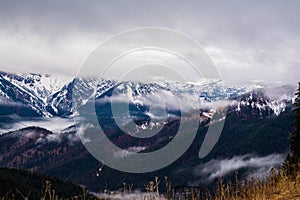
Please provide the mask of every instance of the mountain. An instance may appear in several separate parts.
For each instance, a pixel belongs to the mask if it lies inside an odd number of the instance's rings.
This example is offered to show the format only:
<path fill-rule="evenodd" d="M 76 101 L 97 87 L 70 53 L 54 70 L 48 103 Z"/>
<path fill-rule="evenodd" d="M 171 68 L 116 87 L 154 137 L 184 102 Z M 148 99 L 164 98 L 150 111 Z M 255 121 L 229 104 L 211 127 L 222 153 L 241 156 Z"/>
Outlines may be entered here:
<path fill-rule="evenodd" d="M 141 187 L 155 176 L 168 176 L 179 184 L 186 184 L 194 179 L 193 171 L 198 165 L 220 157 L 225 158 L 237 155 L 254 154 L 260 156 L 265 156 L 275 153 L 283 154 L 287 152 L 293 116 L 292 109 L 295 87 L 287 85 L 276 87 L 240 87 L 228 86 L 213 82 L 209 83 L 188 84 L 162 82 L 158 83 L 125 82 L 119 83 L 112 80 L 94 79 L 60 79 L 52 76 L 35 74 L 19 75 L 0 72 L 0 129 L 4 129 L 0 138 L 0 166 L 4 167 L 21 168 L 59 176 L 67 180 L 86 185 L 90 190 L 97 191 L 106 187 L 119 188 L 126 181 L 135 183 L 136 187 Z M 73 122 L 66 127 L 60 124 L 66 124 L 66 120 L 72 120 L 73 114 L 73 90 L 78 100 L 78 106 L 87 106 L 90 99 L 95 98 L 95 109 L 99 122 L 107 132 L 107 136 L 113 143 L 122 148 L 145 152 L 161 148 L 170 142 L 174 136 L 180 123 L 179 117 L 184 117 L 183 123 L 188 123 L 194 116 L 188 114 L 191 110 L 199 112 L 200 126 L 192 145 L 179 159 L 166 168 L 140 176 L 117 171 L 103 165 L 88 153 L 78 137 Z M 204 159 L 199 159 L 198 154 L 215 110 L 215 106 L 227 107 L 226 119 L 224 128 L 218 142 L 211 152 Z M 164 123 L 164 127 L 159 134 L 145 140 L 141 139 L 135 139 L 122 131 L 116 121 L 118 117 L 125 127 L 130 119 L 136 123 L 136 130 L 141 130 L 155 122 Z M 127 108 L 129 112 L 112 112 L 112 101 L 117 108 Z M 62 129 L 53 131 L 50 126 L 57 123 Z M 200 104 L 200 110 L 195 106 L 196 102 Z M 36 126 L 28 126 L 32 122 L 36 122 Z M 22 127 L 12 128 L 21 123 Z M 177 99 L 182 102 L 180 108 Z M 162 118 L 167 120 L 162 122 Z M 99 167 L 102 169 L 100 174 Z"/>
<path fill-rule="evenodd" d="M 56 116 L 59 117 L 67 117 L 71 116 L 73 112 L 72 101 L 72 92 L 77 91 L 76 96 L 81 97 L 80 104 L 84 105 L 90 98 L 100 99 L 104 97 L 119 96 L 123 95 L 133 104 L 138 102 L 139 98 L 149 103 L 161 103 L 162 100 L 168 99 L 166 102 L 170 107 L 175 106 L 174 110 L 178 109 L 178 105 L 173 105 L 169 100 L 174 99 L 174 95 L 180 98 L 184 98 L 184 102 L 190 106 L 198 102 L 189 102 L 194 96 L 199 98 L 200 103 L 211 102 L 222 100 L 237 100 L 237 111 L 243 107 L 247 107 L 249 103 L 261 110 L 265 110 L 273 112 L 277 115 L 283 111 L 286 103 L 292 99 L 294 90 L 293 86 L 285 86 L 282 88 L 265 88 L 253 90 L 253 94 L 244 87 L 235 87 L 225 86 L 216 82 L 206 82 L 194 84 L 188 83 L 175 83 L 163 82 L 153 83 L 127 82 L 119 83 L 112 80 L 94 79 L 88 79 L 57 77 L 51 75 L 29 74 L 15 74 L 0 72 L 0 109 L 2 118 L 15 114 L 24 117 L 38 117 L 47 118 Z M 284 91 L 280 97 L 276 96 L 269 91 L 276 91 L 277 90 Z M 86 97 L 87 91 L 92 90 L 96 88 L 94 92 L 95 96 Z M 248 97 L 243 95 L 249 93 Z"/>
<path fill-rule="evenodd" d="M 33 74 L 13 74 L 1 72 L 0 75 L 0 94 L 2 98 L 10 99 L 10 103 L 18 103 L 19 107 L 25 107 L 29 110 L 31 110 L 31 113 L 35 112 L 35 114 L 27 114 L 30 116 L 41 116 L 46 117 L 53 116 L 48 112 L 47 106 L 52 105 L 54 101 L 53 94 L 64 92 L 64 88 L 69 84 L 68 80 L 47 75 Z M 23 112 L 22 114 L 26 116 Z"/>
<path fill-rule="evenodd" d="M 245 118 L 250 118 L 248 117 L 262 119 L 271 116 L 278 116 L 285 111 L 291 109 L 294 99 L 294 93 L 296 88 L 288 85 L 278 87 L 270 88 L 264 88 L 256 89 L 241 95 L 232 99 L 236 103 L 233 107 L 236 112 L 239 113 L 239 117 L 244 119 Z"/>
<path fill-rule="evenodd" d="M 230 158 L 236 155 L 248 155 L 265 156 L 278 153 L 283 154 L 288 151 L 289 141 L 289 134 L 292 129 L 291 125 L 294 114 L 290 111 L 286 111 L 277 117 L 270 117 L 263 119 L 248 118 L 246 119 L 239 119 L 237 112 L 228 113 L 223 131 L 218 142 L 211 152 L 203 159 L 198 159 L 198 153 L 207 129 L 203 128 L 199 129 L 197 135 L 189 149 L 176 161 L 167 167 L 157 171 L 143 174 L 144 175 L 120 172 L 103 165 L 92 156 L 90 155 L 81 142 L 76 136 L 75 132 L 66 132 L 59 134 L 37 127 L 29 127 L 8 133 L 0 136 L 0 166 L 5 167 L 24 169 L 57 176 L 78 184 L 84 185 L 90 190 L 97 192 L 106 188 L 113 190 L 118 188 L 122 188 L 123 182 L 134 183 L 134 188 L 141 188 L 150 180 L 155 176 L 163 177 L 168 176 L 171 181 L 179 185 L 185 185 L 200 179 L 194 175 L 194 170 L 199 164 L 208 162 L 213 159 L 220 158 Z M 171 140 L 168 136 L 167 132 L 173 132 L 172 127 L 164 132 L 165 136 L 158 139 L 153 138 L 151 146 L 152 149 L 160 148 Z M 129 141 L 122 135 L 112 135 L 111 138 L 114 143 L 125 148 L 129 146 L 136 146 L 133 141 Z M 175 130 L 177 122 L 173 122 L 173 125 Z M 246 173 L 250 171 L 242 170 Z M 210 183 L 205 183 L 204 186 Z"/>

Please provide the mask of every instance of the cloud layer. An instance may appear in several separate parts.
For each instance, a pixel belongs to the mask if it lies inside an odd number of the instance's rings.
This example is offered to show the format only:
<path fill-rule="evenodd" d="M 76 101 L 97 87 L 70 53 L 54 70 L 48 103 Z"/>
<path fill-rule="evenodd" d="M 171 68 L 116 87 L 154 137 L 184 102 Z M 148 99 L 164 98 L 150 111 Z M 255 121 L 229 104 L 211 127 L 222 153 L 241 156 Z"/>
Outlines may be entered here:
<path fill-rule="evenodd" d="M 251 176 L 256 176 L 265 175 L 269 171 L 271 167 L 274 167 L 282 163 L 284 159 L 284 156 L 279 154 L 272 154 L 264 157 L 252 156 L 254 155 L 235 156 L 231 159 L 217 160 L 215 159 L 208 162 L 200 165 L 195 168 L 194 173 L 195 176 L 201 177 L 201 181 L 211 181 L 215 179 L 220 177 L 225 176 L 230 173 L 243 168 L 247 168 L 253 171 L 252 172 Z"/>
<path fill-rule="evenodd" d="M 254 79 L 259 79 L 271 81 L 280 81 L 284 83 L 296 83 L 300 69 L 299 53 L 300 49 L 300 28 L 299 19 L 300 2 L 295 0 L 266 2 L 256 1 L 235 1 L 217 2 L 192 0 L 187 2 L 179 1 L 89 1 L 89 3 L 68 0 L 59 2 L 47 1 L 41 2 L 37 1 L 15 2 L 4 0 L 0 2 L 0 70 L 8 71 L 54 73 L 75 75 L 78 69 L 92 50 L 104 40 L 113 35 L 132 28 L 150 26 L 171 28 L 185 33 L 201 44 L 216 64 L 221 74 L 225 80 L 239 83 Z"/>
<path fill-rule="evenodd" d="M 13 115 L 9 117 L 12 117 L 14 124 L 8 125 L 9 127 L 6 128 L 5 132 L 13 131 L 28 127 L 39 127 L 44 128 L 56 134 L 59 134 L 65 131 L 66 130 L 70 130 L 70 127 L 74 126 L 75 123 L 73 119 L 69 118 L 61 118 L 55 117 L 46 119 L 36 120 L 37 119 L 33 120 L 27 119 L 29 120 L 23 120 L 18 116 Z"/>

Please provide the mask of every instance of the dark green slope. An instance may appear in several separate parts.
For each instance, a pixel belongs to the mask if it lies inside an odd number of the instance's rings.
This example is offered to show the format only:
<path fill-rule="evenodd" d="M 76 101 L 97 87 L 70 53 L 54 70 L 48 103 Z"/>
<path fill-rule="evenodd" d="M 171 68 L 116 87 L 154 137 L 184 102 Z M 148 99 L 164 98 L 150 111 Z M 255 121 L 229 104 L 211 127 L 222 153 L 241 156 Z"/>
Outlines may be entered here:
<path fill-rule="evenodd" d="M 29 199 L 40 199 L 42 196 L 42 192 L 46 192 L 46 182 L 51 185 L 51 192 L 56 191 L 54 196 L 58 196 L 60 198 L 70 198 L 75 196 L 79 196 L 83 194 L 83 189 L 73 183 L 64 181 L 56 177 L 34 173 L 25 170 L 21 170 L 6 168 L 0 168 L 0 199 L 4 198 L 5 199 L 11 199 L 14 195 L 14 199 L 22 199 L 22 195 L 27 196 L 29 195 Z"/>
<path fill-rule="evenodd" d="M 4 135 L 0 136 L 0 151 L 3 157 L 0 163 L 1 166 L 8 166 L 16 168 L 24 168 L 36 170 L 40 172 L 57 176 L 71 181 L 78 184 L 83 184 L 93 191 L 103 190 L 106 186 L 109 189 L 116 189 L 122 187 L 123 182 L 134 183 L 134 187 L 138 188 L 141 187 L 155 176 L 163 177 L 168 176 L 172 181 L 182 185 L 194 180 L 192 169 L 196 166 L 215 158 L 219 159 L 232 157 L 236 155 L 254 154 L 258 156 L 263 156 L 275 153 L 287 153 L 289 146 L 289 135 L 292 130 L 293 112 L 288 110 L 277 117 L 269 117 L 262 119 L 253 118 L 243 119 L 235 113 L 228 113 L 225 125 L 219 141 L 210 153 L 203 159 L 198 159 L 198 153 L 202 143 L 205 133 L 205 129 L 200 129 L 193 143 L 186 153 L 179 159 L 168 167 L 154 172 L 143 174 L 130 174 L 116 171 L 105 166 L 104 167 L 99 177 L 96 176 L 97 168 L 102 165 L 86 151 L 84 147 L 79 141 L 71 145 L 66 139 L 59 142 L 50 142 L 43 145 L 36 144 L 36 136 L 52 134 L 44 130 L 33 128 L 17 131 L 8 135 Z M 32 140 L 21 140 L 14 136 L 24 134 L 28 132 L 34 132 Z M 163 140 L 152 147 L 159 148 L 167 142 Z M 192 170 L 184 170 L 180 174 L 177 170 L 190 169 Z M 28 154 L 28 152 L 33 150 L 34 154 Z M 20 146 L 18 141 L 21 141 L 23 145 Z M 10 149 L 16 149 L 13 151 L 7 151 Z M 120 142 L 124 141 L 120 139 Z"/>

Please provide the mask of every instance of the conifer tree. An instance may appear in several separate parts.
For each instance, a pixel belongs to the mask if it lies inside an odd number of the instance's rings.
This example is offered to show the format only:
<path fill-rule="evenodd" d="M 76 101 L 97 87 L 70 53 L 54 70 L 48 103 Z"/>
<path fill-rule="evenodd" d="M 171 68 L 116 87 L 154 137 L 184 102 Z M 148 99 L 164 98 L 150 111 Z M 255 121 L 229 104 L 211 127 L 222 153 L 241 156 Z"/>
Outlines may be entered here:
<path fill-rule="evenodd" d="M 299 169 L 300 157 L 300 81 L 299 83 L 299 87 L 296 94 L 296 98 L 294 104 L 294 110 L 295 116 L 293 124 L 294 129 L 291 136 L 290 141 L 290 155 L 289 153 L 285 161 L 284 166 L 287 169 L 288 173 L 293 173 L 293 171 Z"/>
<path fill-rule="evenodd" d="M 294 164 L 298 164 L 300 161 L 300 81 L 299 83 L 299 87 L 297 92 L 296 95 L 297 96 L 295 100 L 294 106 L 295 106 L 294 110 L 295 114 L 295 120 L 293 124 L 294 129 L 291 136 L 291 147 L 290 145 L 291 153 L 291 162 Z"/>

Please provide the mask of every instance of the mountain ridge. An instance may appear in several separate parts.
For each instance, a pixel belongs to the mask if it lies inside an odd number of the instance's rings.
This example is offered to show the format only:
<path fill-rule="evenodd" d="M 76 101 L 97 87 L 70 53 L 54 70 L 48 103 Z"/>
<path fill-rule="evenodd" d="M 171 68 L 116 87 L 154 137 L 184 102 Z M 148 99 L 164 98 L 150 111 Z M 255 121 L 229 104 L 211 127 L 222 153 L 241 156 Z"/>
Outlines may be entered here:
<path fill-rule="evenodd" d="M 245 87 L 235 87 L 214 85 L 200 86 L 189 84 L 182 85 L 166 83 L 161 83 L 145 84 L 132 82 L 130 83 L 117 83 L 111 80 L 93 80 L 93 83 L 86 80 L 74 78 L 64 79 L 59 79 L 51 75 L 29 74 L 15 74 L 0 72 L 0 97 L 3 99 L 9 99 L 21 104 L 36 113 L 36 116 L 49 117 L 57 116 L 62 117 L 67 117 L 72 115 L 72 94 L 73 90 L 76 85 L 83 85 L 82 89 L 88 89 L 97 85 L 97 90 L 95 94 L 95 98 L 101 97 L 111 89 L 113 89 L 115 93 L 120 92 L 128 92 L 129 88 L 134 89 L 130 92 L 135 93 L 133 96 L 141 95 L 155 91 L 169 91 L 182 94 L 194 95 L 198 95 L 201 100 L 210 102 L 220 99 L 238 99 L 238 97 L 249 92 Z M 291 92 L 285 96 L 285 100 L 292 99 Z M 290 92 L 292 86 L 287 85 L 282 87 L 286 87 Z M 120 90 L 120 86 L 125 87 L 127 91 Z M 86 99 L 82 99 L 82 104 L 88 100 Z M 278 99 L 271 98 L 273 102 Z M 266 87 L 260 90 L 267 90 Z M 275 113 L 279 114 L 280 110 Z M 272 106 L 271 102 L 268 106 Z"/>

